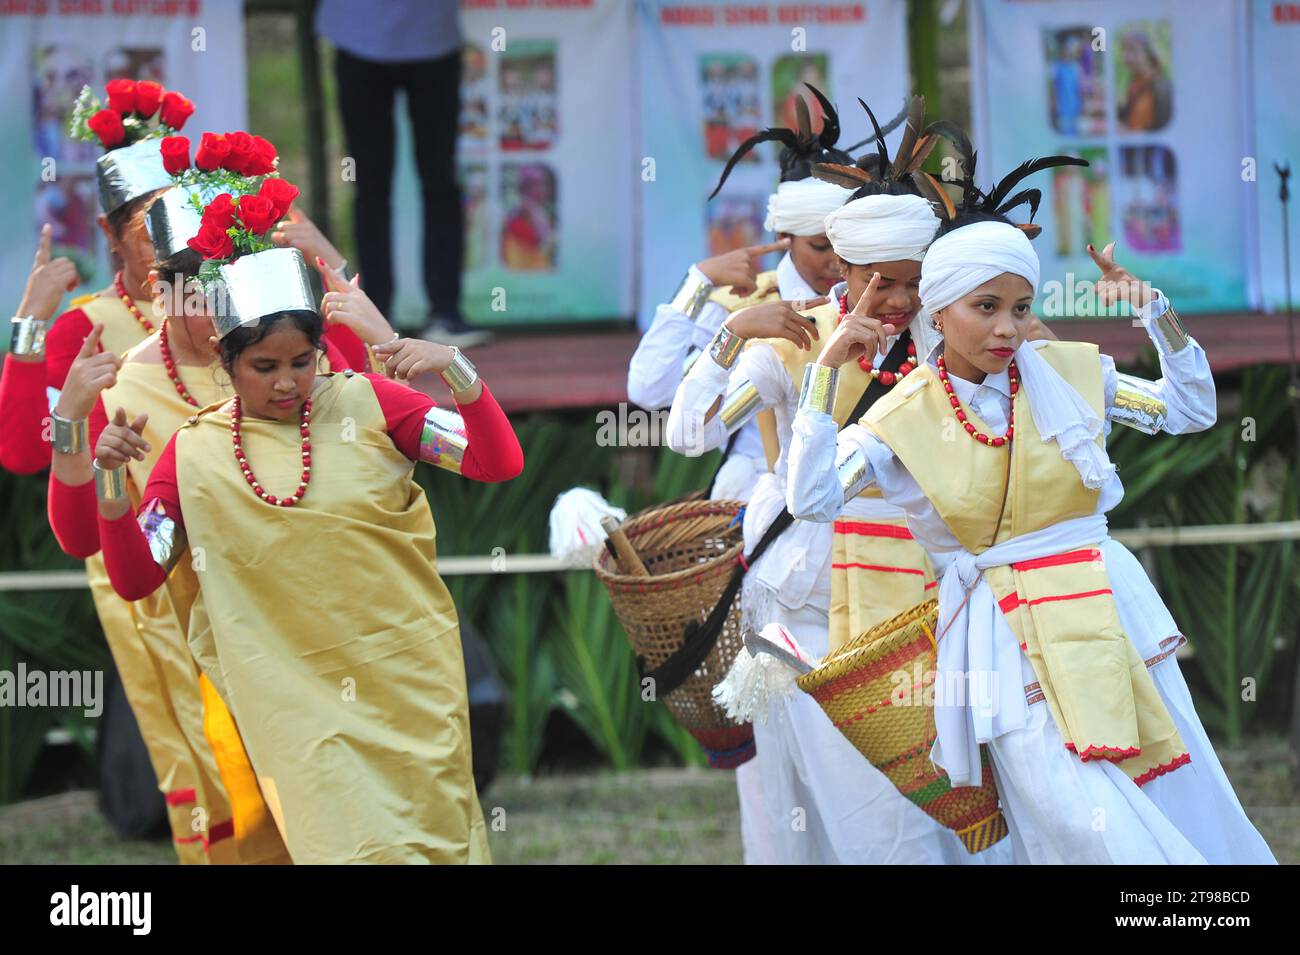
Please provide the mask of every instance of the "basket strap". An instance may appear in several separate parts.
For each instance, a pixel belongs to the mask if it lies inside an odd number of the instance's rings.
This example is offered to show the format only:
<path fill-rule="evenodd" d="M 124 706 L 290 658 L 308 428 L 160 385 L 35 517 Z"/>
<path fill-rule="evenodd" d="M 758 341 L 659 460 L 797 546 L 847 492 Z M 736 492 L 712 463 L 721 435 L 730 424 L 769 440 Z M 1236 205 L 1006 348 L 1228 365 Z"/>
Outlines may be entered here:
<path fill-rule="evenodd" d="M 706 496 L 710 493 L 722 470 L 733 451 L 742 429 L 739 428 L 730 435 L 723 451 L 718 466 L 713 473 L 705 486 L 703 494 Z"/>
<path fill-rule="evenodd" d="M 646 672 L 643 658 L 638 657 L 636 662 L 642 678 L 652 679 L 656 694 L 667 695 L 681 686 L 689 676 L 697 670 L 712 651 L 721 633 L 746 573 L 780 535 L 794 523 L 795 519 L 789 510 L 783 508 L 766 530 L 752 551 L 738 562 L 719 600 L 703 623 L 692 621 L 686 625 L 682 646 L 653 670 Z M 887 390 L 878 378 L 873 378 L 841 428 L 857 421 Z M 882 363 L 882 370 L 896 371 L 906 357 L 911 331 L 903 331 Z M 739 431 L 730 436 L 723 458 L 724 462 L 732 450 Z M 709 483 L 709 489 L 718 476 L 716 471 Z"/>

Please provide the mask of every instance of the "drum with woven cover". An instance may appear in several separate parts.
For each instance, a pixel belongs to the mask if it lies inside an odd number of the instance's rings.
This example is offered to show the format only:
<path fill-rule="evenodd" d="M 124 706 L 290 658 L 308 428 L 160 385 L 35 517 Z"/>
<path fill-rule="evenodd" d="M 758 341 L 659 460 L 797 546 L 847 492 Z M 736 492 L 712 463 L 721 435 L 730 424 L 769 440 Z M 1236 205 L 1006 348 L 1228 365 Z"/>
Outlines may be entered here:
<path fill-rule="evenodd" d="M 650 576 L 621 574 L 608 549 L 601 549 L 595 560 L 595 573 L 607 589 L 615 611 L 638 658 L 642 673 L 651 673 L 682 653 L 688 630 L 701 627 L 729 589 L 742 554 L 741 501 L 693 499 L 650 508 L 629 518 L 621 527 Z M 742 645 L 741 598 L 737 593 L 723 620 L 718 637 L 699 665 L 693 668 L 676 689 L 656 693 L 676 719 L 703 747 L 712 766 L 732 769 L 755 755 L 752 725 L 734 723 L 712 699 L 712 688 L 724 678 Z"/>
<path fill-rule="evenodd" d="M 912 802 L 959 837 L 969 852 L 976 853 L 994 844 L 1008 833 L 987 751 L 982 749 L 982 786 L 953 788 L 946 773 L 931 762 L 929 755 L 936 737 L 932 687 L 937 669 L 936 625 L 938 601 L 931 599 L 889 619 L 831 652 L 817 668 L 797 678 L 797 685 L 816 700 L 843 735 Z M 901 686 L 897 674 L 907 676 Z"/>

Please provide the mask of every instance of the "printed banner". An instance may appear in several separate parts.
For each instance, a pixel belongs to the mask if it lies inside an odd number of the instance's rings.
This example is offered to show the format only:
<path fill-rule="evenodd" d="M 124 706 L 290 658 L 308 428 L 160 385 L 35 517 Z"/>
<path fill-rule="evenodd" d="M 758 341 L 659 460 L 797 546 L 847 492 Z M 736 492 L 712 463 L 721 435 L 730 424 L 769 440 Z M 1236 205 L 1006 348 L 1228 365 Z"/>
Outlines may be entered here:
<path fill-rule="evenodd" d="M 1256 195 L 1258 222 L 1257 246 L 1259 259 L 1260 295 L 1264 309 L 1283 310 L 1287 307 L 1283 238 L 1282 209 L 1276 165 L 1290 166 L 1288 217 L 1290 252 L 1290 282 L 1293 307 L 1300 306 L 1300 115 L 1295 102 L 1300 79 L 1300 3 L 1271 0 L 1253 0 L 1252 53 L 1256 174 L 1258 178 Z"/>
<path fill-rule="evenodd" d="M 53 225 L 54 256 L 69 256 L 77 262 L 84 279 L 78 294 L 103 288 L 111 279 L 109 248 L 97 223 L 99 212 L 94 162 L 103 153 L 99 145 L 72 140 L 67 136 L 68 119 L 79 91 L 88 83 L 102 100 L 104 83 L 118 77 L 154 80 L 189 97 L 197 108 L 183 130 L 196 143 L 199 132 L 243 129 L 246 125 L 245 56 L 242 5 L 238 0 L 175 0 L 171 2 L 121 4 L 19 0 L 0 4 L 0 87 L 15 92 L 10 103 L 30 102 L 30 109 L 0 109 L 0 195 L 10 213 L 0 241 L 0 298 L 10 310 L 18 308 L 43 222 Z"/>
<path fill-rule="evenodd" d="M 905 1 L 893 0 L 830 3 L 639 0 L 641 171 L 641 263 L 638 317 L 642 329 L 652 320 L 656 306 L 669 298 L 690 265 L 712 255 L 767 240 L 763 230 L 767 199 L 779 182 L 778 145 L 762 144 L 736 166 L 719 196 L 706 202 L 733 150 L 751 134 L 770 126 L 795 127 L 796 100 L 803 95 L 818 129 L 822 113 L 803 85 L 814 84 L 836 107 L 842 122 L 841 146 L 853 145 L 868 136 L 869 122 L 855 100 L 866 99 L 882 124 L 899 112 L 909 88 Z M 897 130 L 887 138 L 891 148 L 902 134 Z"/>
<path fill-rule="evenodd" d="M 1243 160 L 1251 154 L 1241 53 L 1244 24 L 1241 6 L 1231 0 L 1202 0 L 1193 6 L 1179 0 L 1067 0 L 1047 4 L 1008 0 L 980 0 L 971 7 L 972 100 L 980 186 L 985 187 L 1030 157 L 1066 152 L 1090 160 L 1090 167 L 1046 171 L 1017 188 L 1040 188 L 1044 198 L 1035 221 L 1044 227 L 1035 244 L 1042 261 L 1043 283 L 1062 283 L 1064 296 L 1040 297 L 1038 304 L 1066 302 L 1067 313 L 1088 315 L 1093 297 L 1070 293 L 1073 284 L 1098 277 L 1085 247 L 1115 240 L 1117 261 L 1161 290 L 1185 313 L 1239 310 L 1250 306 L 1249 208 L 1256 183 L 1243 177 Z M 1062 317 L 1050 306 L 1045 317 Z"/>

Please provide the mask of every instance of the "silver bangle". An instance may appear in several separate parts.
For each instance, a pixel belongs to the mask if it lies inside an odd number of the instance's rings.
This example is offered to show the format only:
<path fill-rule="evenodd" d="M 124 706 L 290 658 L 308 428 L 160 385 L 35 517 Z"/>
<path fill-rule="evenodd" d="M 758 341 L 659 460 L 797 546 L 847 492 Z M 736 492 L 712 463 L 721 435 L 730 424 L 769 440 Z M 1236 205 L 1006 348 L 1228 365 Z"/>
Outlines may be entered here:
<path fill-rule="evenodd" d="M 762 400 L 757 387 L 750 381 L 746 379 L 733 388 L 725 397 L 718 414 L 728 433 L 734 432 L 761 408 Z"/>
<path fill-rule="evenodd" d="M 859 448 L 854 448 L 839 459 L 836 464 L 837 476 L 843 491 L 843 499 L 846 503 L 854 498 L 871 483 L 868 479 L 867 459 Z"/>
<path fill-rule="evenodd" d="M 127 469 L 125 465 L 110 470 L 102 468 L 97 460 L 92 465 L 97 494 L 100 501 L 109 502 L 115 502 L 127 498 Z"/>
<path fill-rule="evenodd" d="M 52 411 L 50 415 L 52 426 L 51 443 L 54 451 L 67 455 L 78 454 L 88 449 L 88 419 L 73 420 L 64 418 Z"/>
<path fill-rule="evenodd" d="M 10 353 L 16 356 L 34 356 L 43 355 L 46 334 L 50 328 L 51 322 L 28 316 L 16 316 L 11 319 Z"/>
<path fill-rule="evenodd" d="M 839 373 L 838 369 L 813 362 L 806 366 L 800 394 L 799 405 L 801 409 L 813 410 L 832 415 Z"/>
<path fill-rule="evenodd" d="M 737 359 L 745 344 L 745 339 L 732 332 L 724 323 L 719 329 L 710 343 L 708 350 L 712 359 L 722 368 L 731 368 Z"/>
<path fill-rule="evenodd" d="M 459 474 L 468 444 L 463 420 L 460 415 L 443 408 L 433 407 L 426 415 L 420 441 L 420 460 Z"/>
<path fill-rule="evenodd" d="M 1151 323 L 1163 341 L 1167 353 L 1175 353 L 1188 346 L 1190 340 L 1171 304 L 1166 301 L 1166 307 L 1163 313 L 1155 318 Z"/>
<path fill-rule="evenodd" d="M 1111 421 L 1150 435 L 1161 432 L 1167 418 L 1167 404 L 1160 396 L 1153 382 L 1120 372 L 1115 397 L 1108 416 Z"/>
<path fill-rule="evenodd" d="M 452 346 L 453 358 L 449 366 L 440 373 L 443 380 L 454 393 L 462 393 L 472 387 L 478 380 L 478 375 L 475 367 L 459 348 Z"/>
<path fill-rule="evenodd" d="M 707 302 L 714 288 L 713 284 L 706 279 L 700 280 L 692 278 L 692 274 L 688 271 L 670 302 L 670 307 L 674 310 L 687 315 L 692 321 L 696 320 Z"/>

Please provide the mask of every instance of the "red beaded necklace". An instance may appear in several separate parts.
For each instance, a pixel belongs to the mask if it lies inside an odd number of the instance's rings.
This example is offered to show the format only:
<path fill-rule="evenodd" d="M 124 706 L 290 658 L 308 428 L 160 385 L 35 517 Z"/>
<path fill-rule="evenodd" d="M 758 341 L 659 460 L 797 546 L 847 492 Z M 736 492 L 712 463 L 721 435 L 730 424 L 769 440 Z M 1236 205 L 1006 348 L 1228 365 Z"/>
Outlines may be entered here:
<path fill-rule="evenodd" d="M 901 363 L 896 373 L 885 370 L 875 370 L 873 366 L 874 355 L 870 358 L 864 354 L 856 360 L 863 371 L 878 379 L 884 387 L 891 387 L 900 379 L 916 369 L 916 347 L 914 341 L 909 340 L 907 346 L 908 359 Z M 839 296 L 839 317 L 837 321 L 842 321 L 848 310 L 847 292 Z"/>
<path fill-rule="evenodd" d="M 1009 444 L 1013 437 L 1014 413 L 1014 400 L 1018 390 L 1018 373 L 1013 359 L 1008 370 L 1009 378 L 1009 388 L 1012 400 L 1008 416 L 1008 425 L 1004 435 L 991 437 L 977 430 L 967 419 L 967 415 L 961 407 L 960 399 L 956 395 L 946 369 L 945 359 L 941 355 L 937 360 L 937 372 L 957 417 L 969 435 L 981 443 L 997 447 Z"/>
<path fill-rule="evenodd" d="M 242 447 L 241 427 L 242 409 L 240 398 L 236 396 L 233 400 L 233 407 L 231 413 L 231 432 L 235 456 L 244 477 L 259 498 L 274 506 L 291 507 L 298 503 L 304 496 L 311 478 L 311 453 L 310 432 L 311 398 L 306 399 L 303 406 L 300 426 L 301 454 L 303 469 L 299 485 L 291 497 L 279 498 L 267 492 L 257 480 L 248 462 Z"/>
<path fill-rule="evenodd" d="M 159 334 L 159 342 L 161 355 L 165 369 L 178 394 L 191 406 L 198 407 L 198 402 L 192 397 L 179 377 L 179 373 L 169 347 L 168 336 L 169 321 L 163 320 Z"/>
<path fill-rule="evenodd" d="M 154 326 L 142 313 L 126 290 L 123 280 L 123 271 L 118 271 L 114 278 L 114 288 L 121 301 L 145 331 L 146 335 L 154 333 Z"/>

